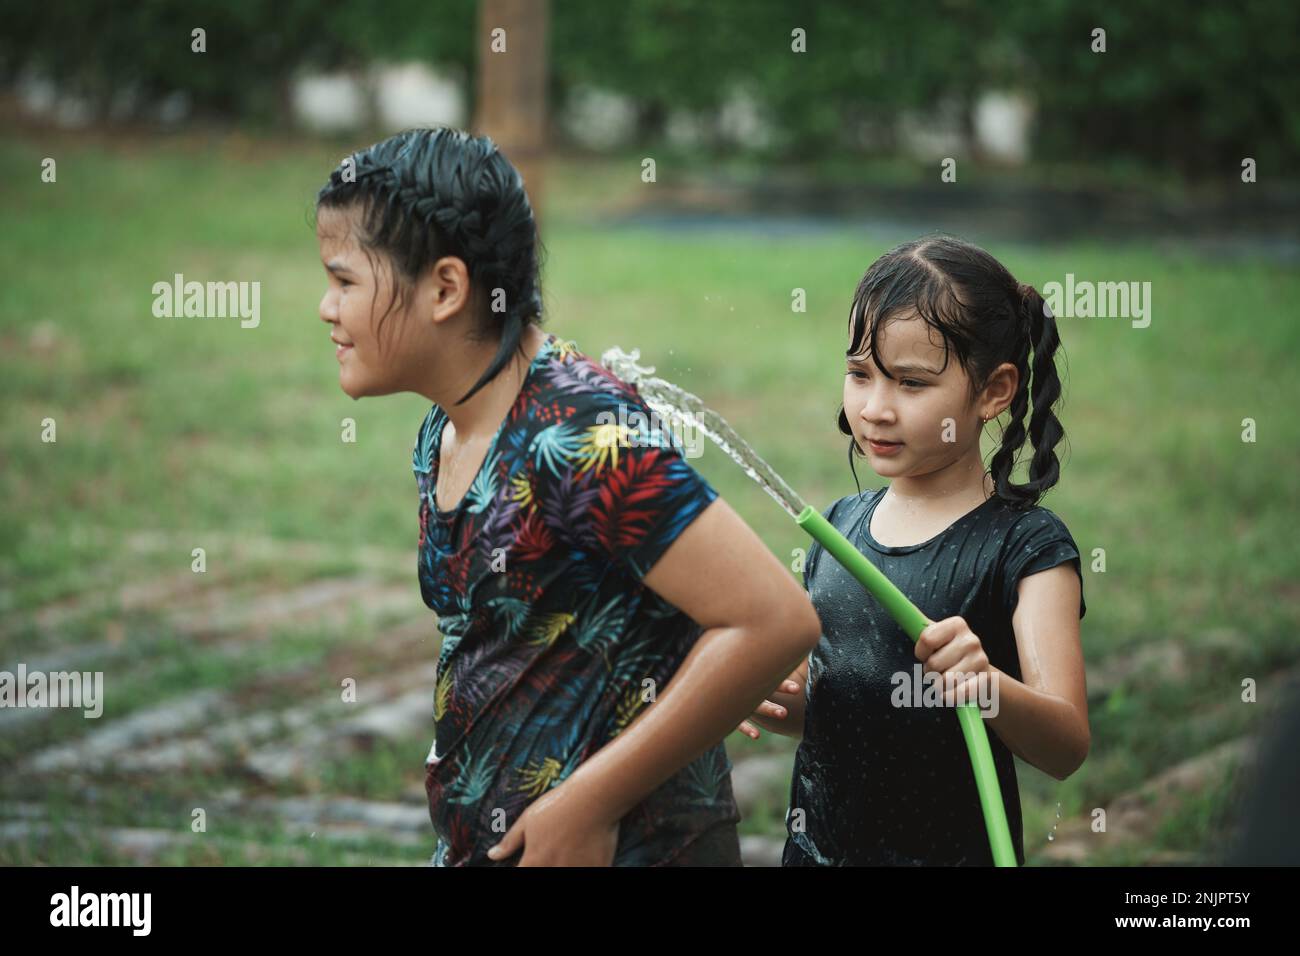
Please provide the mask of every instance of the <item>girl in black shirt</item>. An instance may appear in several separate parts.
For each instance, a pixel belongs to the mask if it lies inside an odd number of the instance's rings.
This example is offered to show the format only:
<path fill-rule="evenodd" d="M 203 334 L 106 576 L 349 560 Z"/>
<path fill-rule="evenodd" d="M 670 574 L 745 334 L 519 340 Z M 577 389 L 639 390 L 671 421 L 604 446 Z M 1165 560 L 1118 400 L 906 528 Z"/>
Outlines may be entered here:
<path fill-rule="evenodd" d="M 1059 344 L 1054 318 L 1035 289 L 1018 283 L 990 254 L 954 238 L 930 237 L 898 247 L 873 264 L 860 283 L 852 305 L 840 431 L 851 437 L 850 454 L 865 456 L 886 485 L 836 501 L 824 515 L 933 621 L 915 644 L 853 577 L 814 542 L 804 568 L 805 584 L 823 625 L 823 637 L 810 656 L 740 729 L 756 737 L 755 724 L 803 738 L 795 758 L 783 865 L 991 865 L 992 858 L 970 762 L 952 703 L 975 702 L 982 709 L 1018 863 L 1025 861 L 1013 754 L 1063 780 L 1083 762 L 1090 744 L 1079 623 L 1085 612 L 1079 551 L 1063 521 L 1036 502 L 1059 478 L 1055 448 L 1064 433 L 1053 411 L 1061 391 L 1053 358 Z M 999 446 L 986 473 L 979 444 L 986 423 L 1009 410 Z M 1015 485 L 1010 477 L 1027 436 L 1033 447 L 1027 483 Z"/>

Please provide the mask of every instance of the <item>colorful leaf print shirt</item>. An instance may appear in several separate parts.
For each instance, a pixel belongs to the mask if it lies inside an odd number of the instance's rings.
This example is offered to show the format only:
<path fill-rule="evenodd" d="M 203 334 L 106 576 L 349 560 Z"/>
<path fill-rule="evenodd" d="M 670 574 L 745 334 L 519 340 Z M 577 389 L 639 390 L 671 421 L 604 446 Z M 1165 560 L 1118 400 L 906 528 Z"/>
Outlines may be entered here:
<path fill-rule="evenodd" d="M 434 404 L 420 428 L 412 460 L 420 498 L 419 579 L 424 600 L 437 614 L 441 639 L 434 704 L 435 742 L 426 762 L 426 788 L 436 840 L 434 865 L 495 865 L 485 854 L 532 801 L 560 783 L 621 730 L 665 688 L 701 633 L 699 624 L 644 585 L 642 578 L 676 538 L 718 494 L 685 460 L 670 430 L 652 428 L 656 419 L 633 388 L 553 334 L 544 341 L 469 490 L 451 513 L 438 510 L 435 495 L 445 410 Z M 622 819 L 614 865 L 650 865 L 705 862 L 740 865 L 729 761 L 721 742 L 658 787 Z M 516 865 L 523 851 L 499 864 Z"/>

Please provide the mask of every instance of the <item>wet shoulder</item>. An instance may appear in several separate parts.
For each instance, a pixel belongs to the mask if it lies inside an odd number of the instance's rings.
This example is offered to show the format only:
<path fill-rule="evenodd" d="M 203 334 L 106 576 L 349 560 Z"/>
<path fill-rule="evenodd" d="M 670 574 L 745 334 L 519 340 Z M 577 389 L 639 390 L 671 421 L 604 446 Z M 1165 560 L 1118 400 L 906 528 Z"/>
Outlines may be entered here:
<path fill-rule="evenodd" d="M 550 344 L 550 351 L 538 372 L 535 382 L 536 394 L 539 400 L 568 400 L 579 410 L 606 408 L 619 402 L 639 401 L 639 397 L 633 387 L 620 379 L 597 361 L 580 350 L 574 341 L 557 338 Z"/>
<path fill-rule="evenodd" d="M 1008 614 L 1013 613 L 1018 603 L 1018 586 L 1021 578 L 1067 563 L 1073 565 L 1079 576 L 1081 588 L 1083 575 L 1081 551 L 1066 524 L 1054 511 L 1041 506 L 1034 506 L 1026 509 L 1007 508 L 996 516 L 999 537 L 995 539 L 997 549 L 994 559 L 994 577 L 1001 601 Z M 1086 603 L 1081 589 L 1079 617 L 1086 615 Z"/>
<path fill-rule="evenodd" d="M 557 340 L 534 382 L 529 418 L 542 428 L 551 428 L 562 423 L 567 431 L 589 432 L 595 434 L 597 430 L 609 430 L 600 440 L 611 440 L 616 428 L 618 434 L 631 433 L 654 437 L 656 444 L 662 433 L 664 442 L 671 442 L 669 431 L 645 402 L 638 390 L 577 348 L 573 341 Z"/>
<path fill-rule="evenodd" d="M 998 532 L 1004 534 L 1008 543 L 1034 538 L 1068 538 L 1072 537 L 1065 522 L 1051 509 L 1038 505 L 1025 508 L 1016 508 L 1004 502 L 999 501 L 985 511 L 987 519 Z"/>

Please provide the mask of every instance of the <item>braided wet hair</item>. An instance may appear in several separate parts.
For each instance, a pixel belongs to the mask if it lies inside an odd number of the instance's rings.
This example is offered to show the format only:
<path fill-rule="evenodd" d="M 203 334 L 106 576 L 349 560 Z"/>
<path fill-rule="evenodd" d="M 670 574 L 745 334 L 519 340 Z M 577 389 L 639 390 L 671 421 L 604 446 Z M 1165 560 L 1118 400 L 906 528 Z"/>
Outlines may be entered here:
<path fill-rule="evenodd" d="M 498 288 L 504 295 L 504 311 L 484 310 L 475 336 L 481 341 L 499 341 L 497 354 L 474 386 L 456 404 L 462 404 L 500 373 L 515 350 L 525 355 L 522 337 L 530 321 L 541 325 L 543 310 L 539 276 L 542 251 L 533 212 L 520 174 L 490 138 L 450 128 L 410 129 L 350 155 L 335 169 L 317 195 L 317 209 L 362 206 L 362 248 L 382 253 L 393 263 L 396 291 L 394 302 L 407 303 L 414 281 L 439 258 L 455 255 L 465 262 L 473 290 L 486 301 L 495 299 Z"/>

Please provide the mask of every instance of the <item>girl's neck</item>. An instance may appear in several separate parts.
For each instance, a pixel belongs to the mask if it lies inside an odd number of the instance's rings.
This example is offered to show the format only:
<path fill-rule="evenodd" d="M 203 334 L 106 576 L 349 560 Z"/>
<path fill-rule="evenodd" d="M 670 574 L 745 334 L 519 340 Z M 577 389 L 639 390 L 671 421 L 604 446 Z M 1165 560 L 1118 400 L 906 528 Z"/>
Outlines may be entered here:
<path fill-rule="evenodd" d="M 494 356 L 499 345 L 489 343 L 482 345 L 469 354 L 456 357 L 459 374 L 448 376 L 447 382 L 431 386 L 422 393 L 446 412 L 456 436 L 461 439 L 493 435 L 517 398 L 532 361 L 540 350 L 546 336 L 534 323 L 528 323 L 520 339 L 527 359 L 515 352 L 497 376 L 481 388 L 467 401 L 461 404 L 455 404 L 475 384 Z"/>

